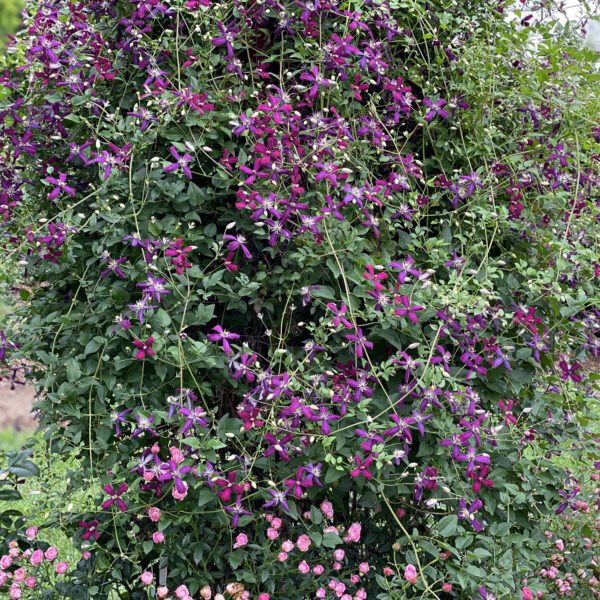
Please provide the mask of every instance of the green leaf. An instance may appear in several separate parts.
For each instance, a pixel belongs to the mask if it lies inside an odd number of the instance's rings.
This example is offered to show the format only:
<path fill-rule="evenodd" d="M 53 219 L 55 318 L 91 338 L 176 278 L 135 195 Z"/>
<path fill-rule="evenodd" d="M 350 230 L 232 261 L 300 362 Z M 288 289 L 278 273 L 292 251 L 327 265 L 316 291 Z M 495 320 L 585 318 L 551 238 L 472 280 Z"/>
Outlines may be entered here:
<path fill-rule="evenodd" d="M 458 519 L 456 515 L 449 515 L 444 517 L 438 522 L 437 527 L 439 534 L 443 537 L 450 537 L 456 533 L 458 523 Z"/>

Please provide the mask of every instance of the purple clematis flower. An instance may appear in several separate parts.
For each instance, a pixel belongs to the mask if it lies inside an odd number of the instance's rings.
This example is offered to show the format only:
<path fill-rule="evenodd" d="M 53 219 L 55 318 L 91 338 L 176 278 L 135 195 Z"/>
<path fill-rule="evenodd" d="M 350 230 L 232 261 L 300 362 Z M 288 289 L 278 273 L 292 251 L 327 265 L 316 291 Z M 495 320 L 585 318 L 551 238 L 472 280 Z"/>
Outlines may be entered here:
<path fill-rule="evenodd" d="M 232 350 L 229 344 L 229 340 L 236 340 L 241 337 L 237 334 L 233 333 L 223 330 L 221 326 L 217 326 L 213 327 L 214 333 L 206 335 L 210 341 L 215 343 L 221 341 L 222 343 L 224 352 L 228 355 L 232 354 Z"/>
<path fill-rule="evenodd" d="M 425 121 L 430 122 L 437 116 L 444 119 L 449 118 L 449 113 L 445 110 L 442 107 L 446 104 L 446 100 L 442 99 L 441 98 L 435 101 L 429 98 L 425 98 L 423 101 L 424 105 L 429 109 L 425 115 Z"/>
<path fill-rule="evenodd" d="M 168 164 L 164 169 L 165 172 L 171 172 L 176 171 L 180 169 L 185 175 L 188 179 L 192 180 L 192 173 L 189 166 L 195 159 L 189 154 L 180 155 L 175 147 L 171 145 L 170 150 L 171 154 L 176 162 Z"/>
<path fill-rule="evenodd" d="M 239 520 L 243 515 L 249 515 L 253 514 L 248 510 L 244 509 L 241 503 L 241 496 L 237 495 L 234 505 L 226 506 L 224 509 L 232 514 L 232 527 L 235 528 L 238 526 Z"/>
<path fill-rule="evenodd" d="M 48 195 L 48 200 L 55 200 L 63 191 L 67 194 L 72 197 L 76 195 L 75 189 L 67 184 L 67 175 L 64 173 L 58 173 L 58 179 L 54 177 L 47 177 L 46 181 L 52 185 L 55 186 L 52 190 Z"/>
<path fill-rule="evenodd" d="M 117 506 L 121 512 L 125 512 L 127 510 L 127 506 L 121 497 L 128 489 L 128 485 L 124 482 L 115 490 L 112 485 L 108 484 L 103 487 L 103 489 L 110 497 L 101 504 L 102 509 L 106 510 L 112 506 L 116 503 Z"/>
<path fill-rule="evenodd" d="M 458 515 L 459 520 L 464 520 L 468 521 L 477 533 L 483 531 L 483 525 L 474 516 L 477 511 L 483 507 L 483 502 L 478 498 L 468 507 L 464 497 L 459 500 Z"/>
<path fill-rule="evenodd" d="M 355 334 L 346 334 L 345 338 L 351 341 L 355 342 L 355 354 L 357 358 L 363 358 L 366 348 L 372 349 L 374 347 L 373 343 L 367 340 L 366 336 L 364 336 L 361 328 L 357 328 Z"/>
<path fill-rule="evenodd" d="M 291 512 L 288 503 L 287 505 L 286 497 L 290 490 L 281 491 L 274 489 L 270 489 L 266 491 L 272 496 L 272 499 L 266 502 L 263 506 L 263 508 L 271 508 L 275 506 L 280 506 L 287 512 Z"/>
<path fill-rule="evenodd" d="M 355 455 L 354 460 L 356 467 L 352 470 L 350 474 L 352 478 L 356 478 L 362 475 L 368 480 L 371 480 L 373 476 L 369 469 L 372 464 L 374 459 L 372 455 L 367 456 L 364 460 L 359 455 Z"/>

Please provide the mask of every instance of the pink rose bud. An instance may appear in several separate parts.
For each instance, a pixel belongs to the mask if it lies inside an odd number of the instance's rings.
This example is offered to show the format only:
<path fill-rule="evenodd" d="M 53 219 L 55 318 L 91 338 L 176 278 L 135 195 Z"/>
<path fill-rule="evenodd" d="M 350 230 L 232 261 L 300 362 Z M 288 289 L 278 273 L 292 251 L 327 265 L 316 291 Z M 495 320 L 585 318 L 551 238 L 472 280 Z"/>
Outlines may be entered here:
<path fill-rule="evenodd" d="M 359 583 L 360 579 L 360 578 L 358 575 L 354 574 L 352 574 L 350 578 L 351 582 L 353 585 L 357 585 Z"/>
<path fill-rule="evenodd" d="M 66 573 L 67 572 L 69 568 L 69 564 L 66 562 L 58 562 L 55 567 L 55 569 L 56 573 L 61 575 Z"/>
<path fill-rule="evenodd" d="M 8 569 L 12 564 L 12 559 L 11 557 L 7 555 L 3 555 L 0 559 L 0 567 L 4 570 Z"/>
<path fill-rule="evenodd" d="M 332 566 L 335 571 L 338 571 L 342 569 L 343 567 L 342 563 L 338 562 L 334 562 Z"/>
<path fill-rule="evenodd" d="M 285 552 L 280 552 L 277 557 L 280 562 L 284 562 L 287 560 L 288 556 L 289 555 Z"/>
<path fill-rule="evenodd" d="M 452 587 L 451 583 L 447 583 L 447 582 L 442 585 L 442 590 L 446 593 L 448 593 L 452 591 Z"/>
<path fill-rule="evenodd" d="M 362 574 L 366 574 L 370 571 L 370 567 L 368 563 L 366 562 L 362 562 L 364 563 L 360 563 L 358 568 L 360 573 Z"/>
<path fill-rule="evenodd" d="M 313 573 L 318 576 L 322 575 L 322 574 L 324 571 L 324 566 L 320 564 L 313 566 Z"/>
<path fill-rule="evenodd" d="M 144 571 L 141 575 L 140 579 L 144 585 L 148 585 L 152 584 L 153 580 L 153 575 L 152 573 L 148 571 Z"/>
<path fill-rule="evenodd" d="M 326 598 L 327 592 L 324 588 L 320 587 L 316 592 L 316 597 L 322 599 Z"/>
<path fill-rule="evenodd" d="M 411 564 L 410 564 L 405 568 L 404 575 L 405 580 L 412 584 L 416 584 L 417 582 L 417 572 L 415 567 Z"/>
<path fill-rule="evenodd" d="M 392 568 L 388 567 L 384 567 L 383 570 L 383 574 L 386 576 L 390 576 L 394 574 L 394 572 Z"/>
<path fill-rule="evenodd" d="M 344 559 L 345 555 L 345 551 L 342 549 L 336 549 L 334 552 L 334 559 L 338 561 L 342 561 Z"/>
<path fill-rule="evenodd" d="M 534 596 L 532 591 L 531 591 L 529 587 L 525 586 L 521 589 L 521 594 L 522 600 L 534 600 Z"/>
<path fill-rule="evenodd" d="M 83 551 L 82 554 L 82 559 L 86 561 L 90 559 L 91 557 L 91 552 L 87 551 Z"/>
<path fill-rule="evenodd" d="M 273 528 L 278 529 L 282 526 L 282 521 L 280 518 L 276 517 L 272 520 L 271 524 Z"/>
<path fill-rule="evenodd" d="M 48 548 L 44 554 L 45 558 L 49 561 L 53 561 L 58 555 L 58 550 L 56 547 L 52 546 Z"/>
<path fill-rule="evenodd" d="M 267 536 L 269 540 L 273 540 L 278 538 L 280 534 L 278 530 L 274 528 L 270 527 L 267 531 Z"/>
<path fill-rule="evenodd" d="M 265 593 L 261 593 L 258 597 L 258 599 L 256 600 L 270 600 L 270 598 L 269 594 Z"/>
<path fill-rule="evenodd" d="M 204 600 L 210 600 L 212 596 L 212 591 L 210 587 L 211 586 L 204 586 L 200 591 L 200 597 Z"/>
<path fill-rule="evenodd" d="M 28 528 L 27 528 L 25 533 L 28 540 L 32 540 L 36 538 L 38 532 L 38 528 L 36 527 L 30 527 Z"/>
<path fill-rule="evenodd" d="M 158 531 L 152 534 L 152 539 L 155 544 L 159 544 L 164 543 L 165 539 L 165 537 L 163 533 Z"/>
<path fill-rule="evenodd" d="M 180 599 L 180 600 L 184 598 L 189 595 L 189 591 L 187 587 L 184 585 L 180 585 L 180 586 L 176 588 L 175 593 L 176 597 Z"/>
<path fill-rule="evenodd" d="M 167 587 L 165 586 L 159 586 L 157 590 L 157 597 L 161 599 L 165 599 L 169 595 L 169 591 Z"/>
<path fill-rule="evenodd" d="M 306 574 L 310 572 L 310 568 L 309 564 L 305 561 L 303 561 L 299 564 L 298 568 L 299 572 L 303 574 Z"/>
<path fill-rule="evenodd" d="M 291 543 L 291 540 L 285 540 L 282 545 L 282 550 L 289 553 L 290 552 L 294 549 L 294 545 L 292 541 Z"/>
<path fill-rule="evenodd" d="M 244 546 L 248 544 L 248 538 L 246 534 L 242 533 L 240 533 L 236 538 L 235 544 L 234 544 L 233 548 L 236 549 Z"/>
<path fill-rule="evenodd" d="M 159 508 L 153 507 L 152 507 L 148 509 L 148 515 L 152 522 L 157 522 L 159 521 L 161 516 L 161 512 Z"/>
<path fill-rule="evenodd" d="M 44 558 L 44 554 L 41 549 L 40 551 L 39 549 L 33 552 L 31 556 L 30 561 L 33 566 L 37 566 L 43 562 Z"/>

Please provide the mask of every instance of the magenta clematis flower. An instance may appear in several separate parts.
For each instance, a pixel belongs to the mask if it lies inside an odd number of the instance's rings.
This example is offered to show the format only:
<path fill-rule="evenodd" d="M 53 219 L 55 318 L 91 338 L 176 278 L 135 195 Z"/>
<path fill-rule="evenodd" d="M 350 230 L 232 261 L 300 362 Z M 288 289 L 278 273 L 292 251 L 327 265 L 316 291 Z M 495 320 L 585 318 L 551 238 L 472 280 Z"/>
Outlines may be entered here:
<path fill-rule="evenodd" d="M 81 521 L 79 524 L 80 527 L 84 529 L 84 531 L 82 535 L 82 539 L 88 541 L 90 540 L 95 541 L 100 537 L 100 533 L 98 529 L 99 522 L 95 518 L 91 521 Z"/>
<path fill-rule="evenodd" d="M 483 531 L 483 526 L 480 521 L 475 518 L 475 513 L 483 507 L 483 502 L 478 498 L 468 507 L 464 497 L 459 500 L 458 515 L 459 520 L 464 520 L 468 521 L 477 533 Z"/>
<path fill-rule="evenodd" d="M 355 354 L 357 358 L 363 358 L 367 348 L 371 349 L 374 347 L 373 343 L 367 340 L 366 336 L 364 336 L 361 328 L 357 328 L 355 334 L 346 334 L 345 338 L 351 341 L 355 342 Z"/>
<path fill-rule="evenodd" d="M 55 187 L 53 189 L 48 195 L 48 200 L 55 200 L 63 191 L 67 194 L 72 197 L 76 195 L 75 189 L 67 184 L 67 175 L 64 173 L 58 173 L 58 179 L 54 177 L 47 177 L 46 181 Z"/>
<path fill-rule="evenodd" d="M 429 98 L 425 98 L 423 101 L 424 105 L 429 109 L 425 115 L 425 121 L 430 122 L 437 116 L 443 119 L 449 118 L 449 113 L 445 110 L 442 107 L 446 104 L 446 100 L 440 98 L 440 99 L 434 101 Z"/>
<path fill-rule="evenodd" d="M 239 520 L 243 515 L 251 515 L 252 513 L 244 508 L 241 503 L 241 496 L 237 495 L 234 505 L 226 506 L 225 509 L 226 511 L 232 514 L 232 527 L 235 528 L 238 526 Z"/>
<path fill-rule="evenodd" d="M 185 174 L 188 179 L 192 180 L 192 173 L 189 166 L 195 159 L 189 154 L 180 155 L 175 147 L 171 145 L 170 150 L 171 154 L 176 162 L 171 163 L 164 168 L 164 172 L 171 172 L 175 171 L 180 170 Z"/>
<path fill-rule="evenodd" d="M 128 485 L 124 482 L 117 488 L 116 492 L 112 485 L 108 484 L 103 487 L 103 489 L 108 495 L 110 497 L 101 504 L 102 509 L 106 510 L 112 506 L 116 503 L 117 506 L 121 512 L 125 512 L 127 510 L 127 506 L 121 497 L 128 489 Z"/>
<path fill-rule="evenodd" d="M 251 259 L 252 255 L 247 247 L 247 241 L 244 235 L 239 234 L 235 236 L 227 234 L 223 236 L 223 240 L 229 240 L 229 243 L 227 245 L 227 249 L 232 252 L 240 248 L 247 259 Z"/>
<path fill-rule="evenodd" d="M 240 338 L 239 334 L 231 333 L 225 330 L 220 326 L 216 326 L 212 328 L 215 333 L 206 335 L 210 341 L 215 343 L 222 342 L 224 352 L 228 356 L 232 354 L 232 350 L 228 340 L 236 340 Z"/>
<path fill-rule="evenodd" d="M 149 337 L 145 342 L 141 340 L 134 340 L 133 344 L 138 350 L 135 356 L 137 360 L 144 360 L 147 356 L 152 357 L 155 355 L 155 351 L 151 348 L 155 340 L 153 337 Z"/>
<path fill-rule="evenodd" d="M 407 316 L 410 321 L 414 324 L 420 323 L 416 313 L 420 311 L 424 310 L 424 307 L 417 305 L 411 305 L 409 296 L 398 296 L 395 300 L 397 304 L 399 303 L 401 304 L 401 308 L 395 310 L 394 314 L 398 316 Z"/>
<path fill-rule="evenodd" d="M 355 455 L 354 461 L 357 467 L 350 472 L 351 477 L 356 478 L 362 475 L 368 480 L 371 480 L 373 476 L 369 470 L 369 468 L 372 464 L 374 459 L 372 455 L 369 455 L 366 459 L 362 459 L 359 455 Z"/>

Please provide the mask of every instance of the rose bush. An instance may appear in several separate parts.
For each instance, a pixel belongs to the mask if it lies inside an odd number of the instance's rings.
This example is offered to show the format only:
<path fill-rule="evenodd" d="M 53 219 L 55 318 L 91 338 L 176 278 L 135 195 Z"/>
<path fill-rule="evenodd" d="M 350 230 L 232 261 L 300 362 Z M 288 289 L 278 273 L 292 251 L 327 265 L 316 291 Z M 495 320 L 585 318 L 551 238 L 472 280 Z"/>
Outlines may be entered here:
<path fill-rule="evenodd" d="M 81 463 L 79 486 L 97 491 L 96 511 L 67 517 L 90 559 L 80 563 L 59 593 L 72 598 L 270 598 L 513 598 L 556 589 L 545 584 L 545 532 L 556 510 L 568 516 L 580 510 L 577 485 L 556 456 L 587 427 L 579 417 L 597 396 L 597 380 L 582 367 L 587 356 L 600 354 L 598 204 L 598 97 L 593 84 L 594 54 L 580 48 L 579 32 L 543 18 L 546 12 L 520 2 L 515 12 L 497 1 L 177 0 L 91 1 L 43 0 L 34 7 L 14 50 L 17 67 L 4 73 L 0 111 L 3 238 L 7 255 L 21 260 L 28 285 L 19 291 L 26 305 L 1 344 L 2 358 L 28 361 L 41 390 L 40 414 L 55 456 L 75 452 Z"/>

